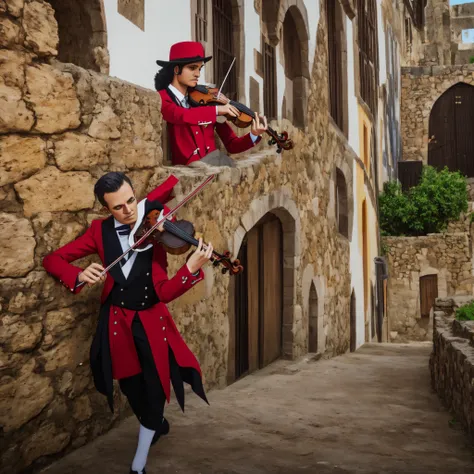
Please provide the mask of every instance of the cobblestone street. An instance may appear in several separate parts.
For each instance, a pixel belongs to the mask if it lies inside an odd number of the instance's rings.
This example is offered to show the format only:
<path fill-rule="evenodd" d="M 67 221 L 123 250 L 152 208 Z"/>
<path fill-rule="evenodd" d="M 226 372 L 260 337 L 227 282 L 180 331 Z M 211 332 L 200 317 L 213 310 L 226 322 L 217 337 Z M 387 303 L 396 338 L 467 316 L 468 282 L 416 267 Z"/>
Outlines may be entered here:
<path fill-rule="evenodd" d="M 330 473 L 357 473 L 372 474 L 413 473 L 466 474 L 474 472 L 473 452 L 463 431 L 450 427 L 451 417 L 431 390 L 428 366 L 431 343 L 418 343 L 407 345 L 366 345 L 356 352 L 331 359 L 316 361 L 305 358 L 296 362 L 280 361 L 222 390 L 209 392 L 210 408 L 190 394 L 185 415 L 180 413 L 174 401 L 165 413 L 171 424 L 171 433 L 151 449 L 147 467 L 147 474 L 184 474 Z M 44 470 L 44 474 L 127 473 L 134 453 L 139 423 L 131 417 L 115 429 Z"/>

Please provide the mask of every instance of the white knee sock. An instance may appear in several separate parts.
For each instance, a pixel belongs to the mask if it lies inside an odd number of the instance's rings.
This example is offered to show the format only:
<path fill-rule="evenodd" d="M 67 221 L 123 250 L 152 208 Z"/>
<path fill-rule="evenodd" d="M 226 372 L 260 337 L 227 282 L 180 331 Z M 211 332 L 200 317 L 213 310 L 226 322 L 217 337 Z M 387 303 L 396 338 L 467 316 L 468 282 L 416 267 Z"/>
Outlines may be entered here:
<path fill-rule="evenodd" d="M 148 429 L 144 426 L 140 425 L 139 437 L 137 450 L 132 464 L 132 469 L 140 474 L 141 474 L 146 465 L 148 453 L 152 442 L 155 431 Z"/>

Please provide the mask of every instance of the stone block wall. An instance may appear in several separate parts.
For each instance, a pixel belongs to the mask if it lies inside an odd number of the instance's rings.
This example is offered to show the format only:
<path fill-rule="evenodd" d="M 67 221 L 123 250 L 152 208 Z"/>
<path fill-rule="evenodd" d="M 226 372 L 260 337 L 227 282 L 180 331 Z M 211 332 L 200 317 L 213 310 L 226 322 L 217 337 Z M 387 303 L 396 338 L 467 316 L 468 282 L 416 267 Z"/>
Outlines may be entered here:
<path fill-rule="evenodd" d="M 432 388 L 436 391 L 445 406 L 452 412 L 456 421 L 461 423 L 466 430 L 472 441 L 474 433 L 474 321 L 457 321 L 454 317 L 456 309 L 464 304 L 472 302 L 474 298 L 470 297 L 459 297 L 444 299 L 438 299 L 435 306 L 433 332 L 433 350 L 430 357 L 430 367 Z"/>
<path fill-rule="evenodd" d="M 435 234 L 418 237 L 385 237 L 383 240 L 388 250 L 388 263 L 390 277 L 388 281 L 388 318 L 390 322 L 391 342 L 406 342 L 412 340 L 431 340 L 432 317 L 421 317 L 420 298 L 420 278 L 426 275 L 437 275 L 438 289 L 438 297 L 446 297 L 456 295 L 467 295 L 472 294 L 474 281 L 471 262 L 472 254 L 470 234 L 466 232 Z"/>
<path fill-rule="evenodd" d="M 429 119 L 432 108 L 437 99 L 448 89 L 459 82 L 463 82 L 474 85 L 474 64 L 468 64 L 461 66 L 402 67 L 401 128 L 403 153 L 403 160 L 422 160 L 426 165 L 428 161 L 428 149 Z"/>
<path fill-rule="evenodd" d="M 113 78 L 56 61 L 58 33 L 51 5 L 41 0 L 0 0 L 0 203 L 0 432 L 1 444 L 0 473 L 15 473 L 26 469 L 35 470 L 103 433 L 128 414 L 123 397 L 116 391 L 116 414 L 111 416 L 104 397 L 94 390 L 88 365 L 88 352 L 96 323 L 100 287 L 84 290 L 79 296 L 72 295 L 43 271 L 41 263 L 43 256 L 80 235 L 93 219 L 106 217 L 93 195 L 93 184 L 105 171 L 124 170 L 131 177 L 140 199 L 172 172 L 181 179 L 175 191 L 178 200 L 205 177 L 196 169 L 163 166 L 159 94 Z M 297 357 L 307 352 L 308 344 L 308 277 L 325 284 L 320 311 L 323 349 L 330 355 L 345 352 L 349 346 L 349 303 L 350 297 L 349 240 L 338 234 L 331 195 L 336 167 L 343 171 L 348 185 L 349 207 L 353 206 L 352 174 L 354 155 L 344 138 L 328 125 L 327 38 L 323 21 L 318 28 L 316 54 L 309 93 L 306 134 L 288 125 L 296 149 L 281 156 L 261 145 L 249 156 L 241 157 L 238 168 L 223 170 L 205 190 L 180 211 L 179 217 L 193 221 L 199 234 L 220 250 L 230 249 L 236 257 L 245 234 L 269 211 L 277 215 L 283 224 L 284 278 L 283 348 L 285 357 Z M 207 389 L 225 386 L 232 363 L 233 323 L 233 282 L 218 269 L 206 268 L 206 280 L 169 307 L 180 330 L 201 363 Z M 183 258 L 170 258 L 169 275 L 183 264 Z M 97 257 L 76 262 L 83 267 Z"/>

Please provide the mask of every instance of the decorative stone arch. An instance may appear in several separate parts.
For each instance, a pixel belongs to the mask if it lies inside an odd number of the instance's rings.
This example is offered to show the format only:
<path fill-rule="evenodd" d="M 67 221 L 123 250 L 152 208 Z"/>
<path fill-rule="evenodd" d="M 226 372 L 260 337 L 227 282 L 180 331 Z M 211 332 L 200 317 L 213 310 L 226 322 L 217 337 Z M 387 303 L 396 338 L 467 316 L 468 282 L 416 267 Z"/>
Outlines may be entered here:
<path fill-rule="evenodd" d="M 309 26 L 309 22 L 307 10 L 303 0 L 262 0 L 262 5 L 261 18 L 264 24 L 264 33 L 272 45 L 275 46 L 280 42 L 283 24 L 285 17 L 289 9 L 293 7 L 297 9 L 301 15 L 301 19 L 298 19 L 297 29 L 304 29 L 308 39 Z M 308 52 L 308 44 L 305 44 L 306 56 Z"/>
<path fill-rule="evenodd" d="M 324 353 L 326 348 L 326 330 L 327 330 L 324 312 L 324 307 L 326 292 L 326 281 L 324 275 L 314 275 L 314 265 L 308 264 L 303 272 L 302 283 L 303 326 L 305 334 L 307 334 L 307 342 L 308 352 L 311 352 L 312 345 L 310 340 L 311 334 L 312 317 L 317 317 L 316 325 L 317 339 L 317 349 L 317 353 Z M 316 303 L 314 300 L 314 295 L 316 295 Z"/>
<path fill-rule="evenodd" d="M 429 128 L 431 113 L 435 104 L 441 96 L 443 96 L 449 89 L 458 84 L 464 84 L 474 86 L 468 82 L 459 80 L 459 75 L 451 77 L 447 76 L 445 81 L 443 83 L 443 89 L 441 92 L 439 88 L 430 88 L 428 93 L 423 94 L 424 109 L 426 112 L 423 119 L 423 143 L 424 145 L 422 155 L 424 164 L 428 164 L 428 152 L 429 132 Z M 425 88 L 424 91 L 428 92 Z"/>
<path fill-rule="evenodd" d="M 105 14 L 103 0 L 47 0 L 53 8 L 58 26 L 59 43 L 58 48 L 58 60 L 65 63 L 72 63 L 83 68 L 109 74 L 109 56 L 107 46 L 107 36 Z"/>
<path fill-rule="evenodd" d="M 285 190 L 279 190 L 251 202 L 249 209 L 241 218 L 241 224 L 234 233 L 232 245 L 234 257 L 238 255 L 246 234 L 268 213 L 272 213 L 280 220 L 283 234 L 283 320 L 282 343 L 282 354 L 284 358 L 293 359 L 299 356 L 303 350 L 293 336 L 294 324 L 301 324 L 302 307 L 297 305 L 296 284 L 296 270 L 299 265 L 301 252 L 300 239 L 300 232 L 301 226 L 299 214 L 296 204 Z M 235 380 L 233 362 L 235 358 L 235 285 L 232 279 L 229 285 L 228 313 L 229 317 L 229 344 L 227 377 L 229 382 Z M 304 352 L 306 352 L 306 340 L 305 343 Z"/>
<path fill-rule="evenodd" d="M 282 22 L 280 48 L 280 61 L 284 68 L 285 76 L 285 81 L 284 100 L 282 106 L 282 118 L 287 119 L 299 128 L 304 129 L 306 120 L 307 102 L 309 75 L 309 63 L 308 54 L 309 36 L 307 26 L 304 21 L 303 15 L 297 6 L 291 5 L 286 11 Z"/>

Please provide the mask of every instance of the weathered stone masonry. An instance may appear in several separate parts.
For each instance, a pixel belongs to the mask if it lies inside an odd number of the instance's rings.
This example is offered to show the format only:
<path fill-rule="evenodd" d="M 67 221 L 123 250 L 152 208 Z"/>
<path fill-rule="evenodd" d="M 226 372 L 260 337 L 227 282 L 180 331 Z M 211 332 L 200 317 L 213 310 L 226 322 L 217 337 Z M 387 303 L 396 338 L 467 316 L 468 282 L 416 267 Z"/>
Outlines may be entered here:
<path fill-rule="evenodd" d="M 429 120 L 431 111 L 436 100 L 448 89 L 459 82 L 463 82 L 474 85 L 474 63 L 460 66 L 446 66 L 410 67 L 402 68 L 401 132 L 402 134 L 403 160 L 420 160 L 428 164 L 428 146 Z"/>
<path fill-rule="evenodd" d="M 87 289 L 75 297 L 42 271 L 42 256 L 82 234 L 92 219 L 104 217 L 92 193 L 94 181 L 108 170 L 124 170 L 131 176 L 140 199 L 172 171 L 181 178 L 177 191 L 178 199 L 203 178 L 183 169 L 163 167 L 159 95 L 147 90 L 55 60 L 58 39 L 57 26 L 50 5 L 43 1 L 0 0 L 0 235 L 0 382 L 1 472 L 15 473 L 33 464 L 34 468 L 90 441 L 127 414 L 124 401 L 117 392 L 117 413 L 111 417 L 103 397 L 94 390 L 88 367 L 88 352 L 97 317 L 99 288 Z M 328 125 L 327 57 L 325 22 L 319 25 L 308 109 L 306 135 L 294 131 L 296 149 L 281 156 L 256 154 L 243 161 L 238 169 L 225 171 L 179 215 L 194 222 L 199 232 L 218 249 L 229 249 L 237 254 L 244 234 L 265 212 L 273 212 L 282 219 L 284 234 L 284 307 L 283 350 L 286 357 L 296 357 L 307 352 L 309 279 L 322 286 L 322 339 L 328 355 L 344 352 L 349 347 L 349 240 L 338 234 L 330 191 L 334 184 L 335 166 L 346 172 L 345 183 L 352 183 L 352 154 L 343 138 Z M 232 341 L 232 281 L 208 267 L 205 282 L 169 306 L 183 335 L 201 362 L 207 388 L 225 385 L 228 376 Z M 183 258 L 170 259 L 170 275 L 182 264 Z M 85 267 L 91 260 L 87 258 L 77 264 Z"/>
<path fill-rule="evenodd" d="M 446 297 L 456 295 L 467 295 L 472 293 L 474 280 L 472 273 L 472 244 L 469 229 L 469 216 L 464 219 L 464 232 L 457 232 L 455 227 L 449 232 L 418 237 L 385 237 L 384 242 L 388 250 L 388 261 L 390 276 L 388 283 L 388 318 L 390 322 L 391 341 L 396 342 L 406 342 L 410 340 L 431 340 L 432 318 L 422 318 L 420 304 L 420 278 L 427 275 L 437 275 L 438 297 Z"/>
<path fill-rule="evenodd" d="M 436 300 L 433 334 L 433 349 L 430 359 L 430 366 L 432 386 L 444 404 L 453 414 L 456 421 L 462 424 L 472 440 L 474 433 L 474 321 L 457 321 L 454 317 L 456 309 L 464 304 L 472 302 L 474 298 L 470 296 L 441 299 Z"/>

